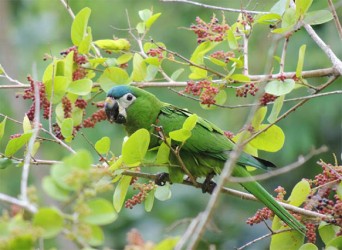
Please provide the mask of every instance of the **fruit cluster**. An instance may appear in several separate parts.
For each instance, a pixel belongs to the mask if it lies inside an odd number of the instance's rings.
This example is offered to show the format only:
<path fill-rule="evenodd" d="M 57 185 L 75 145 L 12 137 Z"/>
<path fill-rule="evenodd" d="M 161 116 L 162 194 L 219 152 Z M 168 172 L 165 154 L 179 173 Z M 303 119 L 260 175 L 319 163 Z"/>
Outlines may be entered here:
<path fill-rule="evenodd" d="M 142 183 L 134 182 L 133 185 L 133 189 L 138 190 L 140 191 L 130 199 L 126 200 L 125 205 L 126 208 L 128 208 L 132 209 L 135 205 L 140 204 L 145 200 L 148 193 L 155 188 L 155 186 L 154 182 L 150 181 L 149 183 Z"/>
<path fill-rule="evenodd" d="M 192 81 L 188 81 L 185 90 L 182 92 L 189 94 L 195 95 L 196 96 L 200 96 L 200 98 L 201 104 L 208 105 L 209 108 L 211 105 L 216 103 L 215 97 L 219 92 L 219 88 L 211 85 L 213 84 L 208 80 L 202 80 L 197 82 Z"/>
<path fill-rule="evenodd" d="M 157 57 L 160 62 L 163 58 L 164 60 L 164 56 L 163 54 L 164 50 L 161 48 L 151 48 L 147 53 L 147 55 L 153 57 Z"/>
<path fill-rule="evenodd" d="M 190 28 L 197 36 L 197 43 L 201 43 L 205 41 L 212 41 L 219 42 L 224 40 L 226 36 L 226 31 L 230 28 L 228 24 L 226 24 L 224 19 L 220 24 L 219 21 L 214 15 L 208 23 L 207 23 L 200 18 L 196 16 L 196 24 L 191 25 Z"/>
<path fill-rule="evenodd" d="M 72 50 L 74 52 L 73 59 L 74 62 L 76 66 L 75 70 L 73 72 L 73 78 L 74 82 L 76 80 L 82 79 L 86 76 L 87 72 L 87 71 L 82 65 L 88 62 L 87 56 L 79 54 L 78 50 L 76 46 L 73 46 L 62 52 L 60 54 L 65 56 L 69 54 Z"/>
<path fill-rule="evenodd" d="M 236 89 L 236 97 L 247 97 L 248 94 L 255 96 L 255 95 L 259 89 L 258 88 L 254 83 L 247 83 L 242 86 Z"/>
<path fill-rule="evenodd" d="M 235 53 L 231 51 L 225 52 L 221 50 L 217 51 L 211 54 L 210 57 L 220 60 L 225 61 L 223 62 L 228 63 L 230 60 L 230 58 L 234 58 L 235 57 Z"/>
<path fill-rule="evenodd" d="M 47 97 L 45 89 L 45 85 L 41 82 L 35 82 L 30 75 L 27 78 L 30 84 L 30 87 L 24 91 L 23 96 L 22 94 L 23 99 L 31 99 L 32 101 L 31 107 L 30 107 L 28 112 L 26 114 L 30 121 L 33 121 L 35 117 L 35 105 L 36 101 L 35 92 L 35 88 L 38 87 L 39 97 L 39 107 L 44 110 L 43 111 L 43 116 L 46 120 L 47 119 L 49 118 L 50 108 L 50 103 Z"/>
<path fill-rule="evenodd" d="M 261 97 L 259 101 L 260 105 L 265 106 L 270 102 L 276 101 L 275 100 L 279 97 L 271 94 L 265 93 L 264 93 L 262 97 Z"/>

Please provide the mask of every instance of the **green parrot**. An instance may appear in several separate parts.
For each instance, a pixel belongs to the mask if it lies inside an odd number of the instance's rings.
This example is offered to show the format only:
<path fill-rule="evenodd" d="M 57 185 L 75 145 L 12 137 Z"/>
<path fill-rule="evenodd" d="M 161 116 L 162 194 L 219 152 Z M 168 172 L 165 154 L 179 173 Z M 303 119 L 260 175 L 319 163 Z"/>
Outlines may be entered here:
<path fill-rule="evenodd" d="M 159 146 L 162 141 L 158 135 L 157 128 L 162 129 L 164 135 L 168 136 L 169 132 L 182 128 L 184 121 L 192 114 L 188 111 L 160 101 L 155 95 L 136 87 L 127 85 L 119 85 L 110 89 L 105 100 L 105 111 L 109 121 L 124 125 L 129 136 L 139 129 L 145 128 L 151 133 L 151 138 L 149 148 L 153 148 Z M 186 168 L 194 178 L 201 177 L 207 177 L 206 181 L 209 186 L 213 183 L 210 179 L 216 174 L 220 174 L 223 167 L 229 156 L 229 152 L 234 148 L 234 143 L 225 136 L 222 130 L 210 122 L 202 118 L 198 117 L 197 122 L 191 133 L 191 137 L 185 141 L 180 150 L 179 155 Z M 241 183 L 242 186 L 276 214 L 279 218 L 292 228 L 302 233 L 305 233 L 305 227 L 290 214 L 289 212 L 276 202 L 274 198 L 256 181 L 247 182 Z M 242 153 L 237 162 L 231 175 L 239 177 L 251 177 L 245 166 L 251 166 L 262 169 L 266 169 L 269 167 L 275 167 L 273 163 L 267 161 L 250 155 L 246 153 Z M 169 171 L 171 182 L 173 177 L 177 175 L 174 171 L 181 171 L 181 168 L 170 167 Z M 170 153 L 170 163 L 173 165 L 179 165 L 179 161 Z M 178 146 L 177 142 L 172 142 L 172 147 Z"/>

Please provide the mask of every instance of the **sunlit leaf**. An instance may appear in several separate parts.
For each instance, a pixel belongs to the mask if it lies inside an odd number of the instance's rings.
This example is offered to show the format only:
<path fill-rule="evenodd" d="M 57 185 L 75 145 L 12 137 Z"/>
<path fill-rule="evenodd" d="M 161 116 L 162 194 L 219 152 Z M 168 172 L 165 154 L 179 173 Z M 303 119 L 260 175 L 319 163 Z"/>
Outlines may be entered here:
<path fill-rule="evenodd" d="M 319 226 L 318 229 L 318 231 L 322 241 L 327 245 L 328 245 L 330 241 L 334 239 L 340 228 L 338 226 L 331 224 L 325 223 L 327 222 L 322 221 Z"/>
<path fill-rule="evenodd" d="M 49 80 L 45 82 L 46 91 L 48 99 L 49 100 L 51 99 L 52 91 L 53 89 L 53 104 L 55 104 L 61 101 L 62 98 L 65 94 L 68 87 L 70 83 L 70 81 L 68 81 L 67 77 L 63 76 L 55 76 L 54 78 Z"/>
<path fill-rule="evenodd" d="M 307 244 L 303 244 L 298 250 L 318 250 L 318 247 L 312 243 L 305 243 Z"/>
<path fill-rule="evenodd" d="M 88 21 L 91 13 L 91 9 L 87 7 L 85 8 L 84 8 L 76 15 L 71 27 L 71 39 L 73 44 L 77 46 L 79 45 L 79 44 L 83 39 L 85 37 L 88 24 Z"/>
<path fill-rule="evenodd" d="M 67 90 L 69 92 L 74 94 L 83 96 L 88 95 L 91 91 L 93 84 L 93 83 L 90 79 L 86 78 L 85 78 L 83 79 L 82 79 L 71 82 Z"/>
<path fill-rule="evenodd" d="M 57 209 L 51 208 L 40 208 L 36 214 L 34 214 L 33 221 L 33 225 L 41 227 L 43 230 L 43 238 L 52 238 L 59 234 L 63 228 L 64 220 L 61 214 Z"/>
<path fill-rule="evenodd" d="M 234 74 L 229 77 L 230 79 L 235 81 L 236 82 L 250 82 L 250 78 L 248 76 L 241 74 Z"/>
<path fill-rule="evenodd" d="M 183 128 L 190 131 L 195 127 L 198 119 L 198 116 L 195 114 L 190 115 L 186 120 L 185 120 L 183 124 Z"/>
<path fill-rule="evenodd" d="M 310 7 L 312 3 L 313 0 L 296 0 L 296 6 L 295 11 L 296 15 L 296 19 L 298 19 L 304 16 Z"/>
<path fill-rule="evenodd" d="M 260 107 L 256 112 L 251 123 L 254 130 L 258 130 L 260 125 L 263 121 L 266 115 L 267 111 L 267 107 Z"/>
<path fill-rule="evenodd" d="M 296 71 L 296 77 L 301 77 L 302 75 L 302 71 L 304 62 L 304 58 L 305 54 L 306 46 L 304 43 L 300 48 L 299 50 L 299 54 L 298 59 Z"/>
<path fill-rule="evenodd" d="M 305 202 L 307 198 L 311 191 L 310 185 L 308 181 L 304 179 L 303 179 L 299 182 L 298 182 L 292 190 L 290 197 L 289 196 L 288 200 L 290 204 L 295 206 L 299 206 L 304 202 Z"/>
<path fill-rule="evenodd" d="M 0 124 L 0 140 L 1 140 L 4 134 L 5 130 L 6 123 L 7 119 L 7 116 L 5 116 L 5 117 L 1 123 Z"/>
<path fill-rule="evenodd" d="M 89 211 L 84 215 L 80 215 L 80 220 L 84 222 L 88 223 L 92 225 L 106 225 L 111 223 L 116 220 L 118 216 L 110 202 L 102 198 L 95 198 L 97 199 L 93 199 L 86 202 L 87 207 Z"/>
<path fill-rule="evenodd" d="M 227 65 L 226 62 L 223 61 L 210 56 L 209 59 L 211 62 L 221 67 L 225 67 Z"/>
<path fill-rule="evenodd" d="M 168 237 L 157 244 L 153 249 L 154 250 L 171 250 L 175 249 L 176 246 L 179 240 L 179 237 Z"/>
<path fill-rule="evenodd" d="M 24 115 L 23 124 L 23 129 L 24 133 L 30 132 L 32 130 L 32 126 L 31 123 L 26 114 Z"/>
<path fill-rule="evenodd" d="M 129 138 L 124 144 L 122 150 L 122 154 L 123 162 L 128 165 L 131 166 L 135 166 L 140 164 L 143 160 L 146 154 L 149 144 L 150 140 L 150 136 L 149 132 L 145 129 L 139 129 L 129 137 Z"/>
<path fill-rule="evenodd" d="M 154 189 L 149 192 L 148 193 L 145 199 L 144 203 L 144 207 L 146 212 L 150 212 L 152 210 L 154 202 L 154 199 L 155 189 Z"/>
<path fill-rule="evenodd" d="M 141 55 L 140 55 L 137 53 L 135 53 L 133 57 L 133 69 L 132 76 L 131 76 L 133 81 L 138 81 L 136 82 L 142 81 L 144 80 L 147 74 L 147 67 L 145 62 Z"/>
<path fill-rule="evenodd" d="M 2 75 L 6 72 L 5 71 L 1 64 L 0 65 L 0 75 Z"/>
<path fill-rule="evenodd" d="M 258 15 L 255 20 L 257 23 L 266 24 L 268 25 L 275 24 L 281 20 L 281 15 L 274 13 L 270 13 L 266 14 Z"/>
<path fill-rule="evenodd" d="M 113 86 L 115 84 L 127 84 L 131 81 L 129 76 L 128 73 L 124 70 L 118 67 L 110 67 L 106 68 L 100 77 L 98 81 L 99 82 L 102 89 L 106 92 L 110 90 Z"/>
<path fill-rule="evenodd" d="M 251 146 L 252 146 L 260 150 L 271 152 L 275 152 L 280 150 L 283 146 L 285 141 L 285 137 L 284 133 L 281 128 L 276 125 L 273 125 L 268 129 L 260 134 L 250 142 Z M 258 130 L 261 130 L 268 126 L 267 124 L 261 124 Z"/>
<path fill-rule="evenodd" d="M 67 118 L 63 120 L 61 128 L 61 132 L 63 136 L 65 139 L 69 139 L 72 138 L 73 134 L 73 119 L 71 118 Z"/>
<path fill-rule="evenodd" d="M 107 154 L 110 149 L 110 144 L 111 142 L 109 137 L 103 137 L 95 143 L 95 149 L 101 154 Z"/>
<path fill-rule="evenodd" d="M 92 39 L 93 39 L 92 36 L 91 28 L 89 26 L 85 35 L 81 42 L 79 44 L 78 49 L 78 53 L 83 54 L 88 54 L 91 47 Z"/>
<path fill-rule="evenodd" d="M 88 225 L 91 232 L 89 233 L 90 237 L 85 239 L 88 244 L 92 246 L 99 246 L 103 245 L 104 241 L 104 234 L 102 228 L 96 225 Z M 88 249 L 83 248 L 83 250 L 87 250 Z M 93 250 L 94 249 L 90 249 L 88 250 Z"/>
<path fill-rule="evenodd" d="M 8 141 L 5 151 L 5 155 L 6 157 L 10 157 L 12 156 L 28 142 L 32 135 L 32 132 L 28 133 L 26 133 L 16 138 L 14 138 Z"/>
<path fill-rule="evenodd" d="M 131 53 L 125 53 L 123 54 L 117 58 L 117 64 L 119 65 L 124 64 L 128 62 L 133 58 L 133 54 Z"/>
<path fill-rule="evenodd" d="M 272 123 L 276 121 L 281 110 L 283 105 L 285 96 L 284 95 L 280 96 L 275 100 L 270 114 L 267 120 L 270 123 Z"/>
<path fill-rule="evenodd" d="M 336 192 L 339 198 L 342 199 L 342 183 L 341 181 L 338 185 Z"/>
<path fill-rule="evenodd" d="M 160 17 L 161 13 L 157 13 L 153 15 L 148 18 L 145 23 L 145 26 L 147 30 L 150 29 L 150 28 L 156 20 Z"/>
<path fill-rule="evenodd" d="M 238 43 L 234 34 L 233 30 L 231 29 L 230 28 L 227 32 L 227 38 L 230 49 L 235 50 L 239 48 Z"/>
<path fill-rule="evenodd" d="M 126 39 L 121 38 L 119 39 L 114 40 L 112 39 L 106 39 L 94 41 L 94 44 L 100 48 L 104 50 L 115 51 L 126 51 L 130 49 L 130 44 L 128 40 Z"/>
<path fill-rule="evenodd" d="M 337 249 L 335 250 L 340 249 L 342 249 L 342 236 L 339 236 L 335 238 L 330 241 L 327 246 L 326 250 L 328 250 L 331 248 L 329 247 L 334 247 Z"/>
<path fill-rule="evenodd" d="M 169 135 L 171 139 L 177 141 L 181 142 L 185 142 L 189 137 L 190 139 L 191 133 L 192 132 L 186 129 L 183 128 L 169 132 Z"/>
<path fill-rule="evenodd" d="M 113 198 L 113 202 L 114 208 L 116 212 L 120 212 L 121 209 L 124 203 L 125 199 L 132 177 L 130 176 L 122 176 L 114 191 Z"/>

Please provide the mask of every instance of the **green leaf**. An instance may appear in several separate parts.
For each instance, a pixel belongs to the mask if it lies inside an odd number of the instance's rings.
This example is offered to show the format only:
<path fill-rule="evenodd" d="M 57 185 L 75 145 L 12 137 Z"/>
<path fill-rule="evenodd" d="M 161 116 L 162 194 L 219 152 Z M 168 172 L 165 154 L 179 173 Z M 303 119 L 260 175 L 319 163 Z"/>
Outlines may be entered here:
<path fill-rule="evenodd" d="M 257 23 L 270 25 L 278 23 L 281 19 L 281 15 L 274 13 L 268 13 L 270 14 L 266 14 L 258 15 L 255 20 Z"/>
<path fill-rule="evenodd" d="M 166 143 L 162 142 L 158 149 L 158 150 L 155 162 L 157 164 L 165 164 L 169 162 L 170 150 L 170 148 Z M 169 142 L 170 144 L 170 141 Z"/>
<path fill-rule="evenodd" d="M 331 240 L 328 244 L 326 249 L 328 249 L 330 247 L 336 247 L 336 250 L 338 249 L 342 249 L 342 236 L 339 236 Z"/>
<path fill-rule="evenodd" d="M 71 140 L 73 136 L 73 119 L 71 118 L 67 118 L 63 120 L 61 128 L 61 132 L 63 136 L 66 140 Z"/>
<path fill-rule="evenodd" d="M 250 78 L 248 76 L 241 74 L 234 74 L 229 77 L 229 78 L 234 81 L 237 82 L 250 82 Z"/>
<path fill-rule="evenodd" d="M 48 238 L 52 238 L 56 236 L 60 233 L 63 228 L 64 220 L 62 216 L 58 210 L 53 208 L 40 208 L 33 218 L 33 225 L 41 227 L 44 231 L 43 232 L 43 238 L 47 239 Z"/>
<path fill-rule="evenodd" d="M 342 199 L 342 182 L 340 182 L 337 188 L 336 192 L 339 198 Z"/>
<path fill-rule="evenodd" d="M 144 34 L 146 30 L 145 26 L 145 22 L 140 22 L 136 25 L 136 29 L 139 34 Z"/>
<path fill-rule="evenodd" d="M 91 13 L 91 9 L 87 7 L 85 8 L 84 8 L 76 15 L 71 27 L 71 39 L 73 44 L 77 46 L 79 45 L 86 35 L 87 25 L 88 27 L 88 21 Z"/>
<path fill-rule="evenodd" d="M 227 32 L 227 38 L 230 49 L 235 50 L 237 50 L 239 48 L 238 43 L 234 34 L 233 30 L 231 29 L 230 28 Z"/>
<path fill-rule="evenodd" d="M 28 142 L 32 135 L 31 131 L 30 133 L 27 133 L 23 134 L 19 137 L 9 140 L 9 141 L 6 147 L 5 151 L 5 155 L 6 157 L 10 157 L 12 156 Z"/>
<path fill-rule="evenodd" d="M 171 139 L 177 141 L 181 142 L 185 142 L 187 139 L 191 137 L 191 131 L 190 131 L 186 129 L 183 128 L 169 132 L 169 135 Z"/>
<path fill-rule="evenodd" d="M 81 124 L 83 120 L 84 110 L 77 107 L 74 107 L 72 111 L 72 113 L 71 117 L 73 120 L 73 124 L 75 127 Z"/>
<path fill-rule="evenodd" d="M 133 58 L 133 54 L 131 53 L 125 53 L 123 54 L 117 58 L 117 64 L 119 65 L 124 64 L 128 62 Z"/>
<path fill-rule="evenodd" d="M 26 114 L 25 115 L 23 121 L 23 129 L 24 133 L 27 133 L 31 131 L 32 129 L 31 123 Z"/>
<path fill-rule="evenodd" d="M 264 132 L 263 132 L 255 138 L 250 142 L 250 145 L 260 150 L 271 152 L 275 152 L 280 150 L 283 146 L 285 140 L 285 136 L 281 128 L 276 125 L 272 125 L 271 127 Z M 261 130 L 268 126 L 267 124 L 261 124 L 258 130 Z"/>
<path fill-rule="evenodd" d="M 190 115 L 186 120 L 185 120 L 183 124 L 183 128 L 190 131 L 195 127 L 198 120 L 198 116 L 195 114 Z"/>
<path fill-rule="evenodd" d="M 5 116 L 5 118 L 3 120 L 0 124 L 0 141 L 2 139 L 5 131 L 6 122 L 7 120 L 7 116 Z"/>
<path fill-rule="evenodd" d="M 155 194 L 155 198 L 161 201 L 163 201 L 167 200 L 171 198 L 172 192 L 171 194 L 170 184 L 168 182 L 163 186 L 157 186 L 156 190 L 154 196 Z"/>
<path fill-rule="evenodd" d="M 83 79 L 82 79 L 71 82 L 67 90 L 69 92 L 73 94 L 78 95 L 84 96 L 89 94 L 91 91 L 93 84 L 93 82 L 89 79 L 85 78 Z"/>
<path fill-rule="evenodd" d="M 184 70 L 185 69 L 181 68 L 177 70 L 172 73 L 171 78 L 173 81 L 176 81 L 179 77 L 184 71 Z"/>
<path fill-rule="evenodd" d="M 84 222 L 88 223 L 92 225 L 106 225 L 111 223 L 116 220 L 118 216 L 110 202 L 102 198 L 96 198 L 98 199 L 93 199 L 86 202 L 87 207 L 89 211 L 84 215 L 80 215 L 79 219 Z"/>
<path fill-rule="evenodd" d="M 147 21 L 152 15 L 152 11 L 148 9 L 143 9 L 145 10 L 140 10 L 138 13 L 140 18 L 141 18 L 142 21 Z"/>
<path fill-rule="evenodd" d="M 226 65 L 226 62 L 223 61 L 210 56 L 209 59 L 211 62 L 221 67 L 226 67 L 227 63 Z"/>
<path fill-rule="evenodd" d="M 171 250 L 175 249 L 176 246 L 179 240 L 179 237 L 169 237 L 163 240 L 154 247 L 153 250 Z"/>
<path fill-rule="evenodd" d="M 270 250 L 298 250 L 302 245 L 304 242 L 304 236 L 300 233 L 296 231 L 291 231 L 287 232 L 283 232 L 278 234 L 273 235 L 271 238 Z M 284 227 L 276 228 L 274 228 L 274 222 L 282 224 L 279 218 L 275 217 L 273 220 L 272 229 L 275 230 L 280 230 L 284 229 Z"/>
<path fill-rule="evenodd" d="M 85 35 L 81 42 L 79 44 L 78 49 L 78 53 L 83 54 L 88 54 L 91 47 L 92 39 L 93 39 L 92 36 L 91 28 L 89 26 Z"/>
<path fill-rule="evenodd" d="M 153 15 L 146 20 L 145 25 L 146 29 L 149 30 L 150 28 L 156 20 L 160 17 L 161 13 L 157 13 Z"/>
<path fill-rule="evenodd" d="M 87 238 L 85 239 L 88 244 L 92 246 L 99 246 L 103 245 L 104 241 L 104 235 L 103 231 L 100 226 L 94 225 L 88 225 L 91 232 L 90 233 L 90 238 Z M 87 250 L 83 248 L 82 250 Z"/>
<path fill-rule="evenodd" d="M 285 95 L 280 96 L 275 100 L 270 114 L 267 120 L 270 123 L 274 123 L 276 121 L 281 110 L 284 102 Z"/>
<path fill-rule="evenodd" d="M 303 244 L 298 250 L 318 250 L 318 247 L 312 243 L 305 243 L 307 244 Z"/>
<path fill-rule="evenodd" d="M 197 46 L 190 59 L 190 61 L 198 65 L 203 65 L 204 63 L 204 58 L 205 54 L 212 50 L 218 43 L 207 41 L 206 41 Z M 207 71 L 203 69 L 193 66 L 191 66 L 190 69 L 192 73 L 189 76 L 189 78 L 194 79 L 198 79 L 205 78 L 207 75 Z"/>
<path fill-rule="evenodd" d="M 114 191 L 113 198 L 113 202 L 114 208 L 116 212 L 120 212 L 121 209 L 124 203 L 125 199 L 132 177 L 130 176 L 122 176 L 122 177 L 119 182 Z"/>
<path fill-rule="evenodd" d="M 55 181 L 51 176 L 47 176 L 43 178 L 42 185 L 43 190 L 51 197 L 59 201 L 65 202 L 69 200 L 70 198 L 70 193 L 68 190 L 64 189 L 58 185 Z"/>
<path fill-rule="evenodd" d="M 159 70 L 160 69 L 156 66 L 151 64 L 152 65 L 148 65 L 147 68 L 147 74 L 145 78 L 146 81 L 151 81 L 155 80 L 157 74 Z"/>
<path fill-rule="evenodd" d="M 222 89 L 218 93 L 214 98 L 215 102 L 215 104 L 219 105 L 223 105 L 226 101 L 227 99 L 227 95 L 226 91 Z M 202 104 L 202 103 L 200 104 L 201 108 L 202 108 L 206 110 L 212 110 L 217 108 L 217 106 L 215 105 L 210 105 L 209 108 L 207 104 Z"/>
<path fill-rule="evenodd" d="M 154 202 L 154 199 L 155 189 L 154 189 L 149 192 L 148 193 L 145 199 L 144 203 L 144 207 L 146 212 L 150 212 L 152 210 Z"/>
<path fill-rule="evenodd" d="M 52 86 L 53 88 L 53 104 L 55 104 L 61 101 L 62 98 L 65 94 L 68 87 L 70 83 L 70 81 L 68 81 L 67 77 L 63 76 L 56 76 L 52 79 L 50 79 L 45 82 L 46 91 L 48 100 L 52 99 L 51 98 L 52 92 Z"/>
<path fill-rule="evenodd" d="M 296 77 L 301 77 L 302 75 L 302 71 L 304 62 L 304 58 L 305 54 L 306 46 L 304 43 L 300 48 L 299 50 L 299 54 L 298 59 L 296 71 Z"/>
<path fill-rule="evenodd" d="M 259 127 L 263 121 L 266 115 L 267 111 L 267 107 L 260 107 L 256 112 L 251 123 L 252 126 L 254 130 L 259 130 Z"/>
<path fill-rule="evenodd" d="M 288 197 L 289 204 L 299 207 L 301 204 L 307 200 L 307 198 L 311 191 L 310 185 L 308 181 L 304 179 L 301 180 L 301 181 L 297 183 L 293 189 L 289 198 Z"/>
<path fill-rule="evenodd" d="M 274 4 L 270 10 L 271 13 L 275 13 L 281 16 L 285 11 L 289 3 L 288 4 L 288 0 L 280 0 Z"/>
<path fill-rule="evenodd" d="M 115 51 L 126 51 L 130 49 L 130 44 L 128 40 L 126 39 L 121 38 L 116 40 L 108 39 L 98 40 L 94 42 L 95 45 L 100 48 L 104 50 Z"/>
<path fill-rule="evenodd" d="M 83 149 L 84 150 L 81 150 L 77 151 L 77 153 L 67 157 L 63 159 L 63 161 L 69 168 L 73 168 L 83 170 L 88 172 L 92 167 L 91 166 L 93 159 L 91 155 L 88 151 Z"/>
<path fill-rule="evenodd" d="M 142 81 L 146 78 L 147 74 L 147 67 L 145 62 L 141 55 L 140 55 L 137 53 L 135 53 L 133 57 L 133 69 L 132 76 L 131 76 L 133 81 L 137 81 L 138 82 Z"/>
<path fill-rule="evenodd" d="M 305 16 L 303 21 L 305 24 L 312 25 L 317 25 L 322 24 L 328 22 L 333 19 L 333 17 L 332 13 L 328 10 L 320 10 L 316 11 L 308 12 Z"/>
<path fill-rule="evenodd" d="M 113 86 L 113 84 L 127 84 L 131 82 L 131 80 L 127 72 L 124 70 L 118 67 L 110 67 L 106 68 L 100 77 L 98 81 L 99 82 L 102 89 L 106 92 L 108 92 Z"/>
<path fill-rule="evenodd" d="M 0 158 L 0 169 L 5 169 L 14 165 L 13 161 L 11 159 L 5 158 Z"/>
<path fill-rule="evenodd" d="M 150 136 L 149 132 L 145 129 L 139 129 L 129 137 L 129 138 L 124 144 L 122 150 L 122 154 L 123 162 L 128 165 L 131 166 L 135 166 L 140 164 L 143 160 L 147 152 L 150 140 Z"/>
<path fill-rule="evenodd" d="M 297 20 L 302 18 L 306 13 L 310 7 L 312 3 L 313 0 L 297 0 L 295 4 L 296 4 L 295 15 Z"/>
<path fill-rule="evenodd" d="M 328 245 L 330 241 L 334 239 L 339 230 L 339 227 L 331 224 L 329 224 L 323 221 L 324 222 L 321 222 L 318 228 L 318 231 L 320 236 L 322 240 L 325 244 L 326 245 Z"/>
<path fill-rule="evenodd" d="M 103 137 L 95 143 L 95 148 L 98 152 L 98 153 L 102 154 L 106 154 L 108 153 L 110 149 L 110 145 L 111 141 L 109 137 Z"/>
<path fill-rule="evenodd" d="M 282 19 L 282 22 L 281 27 L 283 28 L 287 28 L 291 27 L 292 28 L 294 26 L 298 19 L 296 17 L 295 19 L 296 11 L 296 10 L 292 8 L 287 8 L 289 9 L 286 9 Z"/>
<path fill-rule="evenodd" d="M 1 64 L 0 65 L 0 75 L 2 75 L 6 72 L 5 71 Z"/>
<path fill-rule="evenodd" d="M 273 80 L 267 83 L 265 90 L 266 93 L 278 96 L 284 95 L 289 93 L 294 89 L 295 85 L 295 81 L 292 79 L 286 79 L 283 81 L 277 80 Z"/>

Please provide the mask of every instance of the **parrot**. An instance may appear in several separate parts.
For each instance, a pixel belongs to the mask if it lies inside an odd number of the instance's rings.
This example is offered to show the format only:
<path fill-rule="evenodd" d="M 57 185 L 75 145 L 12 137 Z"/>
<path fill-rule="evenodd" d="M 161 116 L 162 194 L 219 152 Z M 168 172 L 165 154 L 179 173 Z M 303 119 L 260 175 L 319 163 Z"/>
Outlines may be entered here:
<path fill-rule="evenodd" d="M 153 94 L 140 88 L 129 85 L 116 85 L 109 90 L 104 104 L 105 113 L 109 121 L 123 125 L 129 137 L 137 130 L 144 128 L 150 132 L 150 140 L 149 149 L 160 146 L 162 141 L 156 130 L 160 128 L 166 137 L 171 132 L 182 128 L 183 124 L 188 117 L 193 114 L 189 111 L 161 101 Z M 233 141 L 229 139 L 219 127 L 205 119 L 198 116 L 195 126 L 191 131 L 191 135 L 181 146 L 179 155 L 183 163 L 194 178 L 206 177 L 205 183 L 212 186 L 211 178 L 215 175 L 220 173 L 229 156 L 229 152 L 233 150 L 235 145 Z M 305 235 L 306 228 L 299 221 L 284 208 L 256 181 L 240 183 L 247 191 L 253 195 L 291 228 Z M 232 172 L 232 176 L 243 177 L 252 177 L 245 166 L 250 166 L 261 169 L 266 169 L 276 166 L 270 162 L 243 152 L 236 162 Z M 175 169 L 182 172 L 181 168 L 170 167 L 168 170 L 171 181 L 174 174 L 176 177 Z M 169 161 L 172 165 L 176 165 L 180 162 L 170 153 Z M 176 147 L 180 144 L 172 141 L 170 147 Z M 209 191 L 202 186 L 202 191 Z M 183 171 L 182 178 L 186 175 Z"/>

